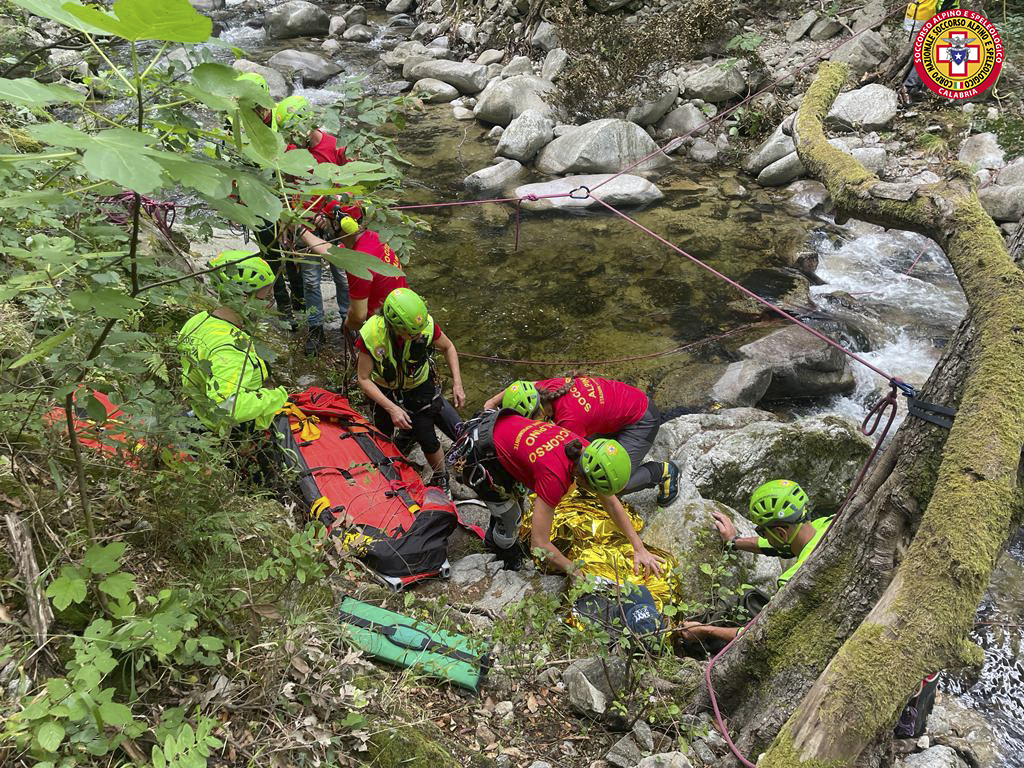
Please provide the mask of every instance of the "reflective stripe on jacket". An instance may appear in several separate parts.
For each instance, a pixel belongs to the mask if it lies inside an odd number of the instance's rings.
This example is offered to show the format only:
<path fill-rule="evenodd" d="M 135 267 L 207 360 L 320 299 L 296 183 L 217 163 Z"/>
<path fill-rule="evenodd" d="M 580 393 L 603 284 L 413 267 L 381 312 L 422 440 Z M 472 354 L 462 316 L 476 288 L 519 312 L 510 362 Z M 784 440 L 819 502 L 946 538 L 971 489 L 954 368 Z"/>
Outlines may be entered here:
<path fill-rule="evenodd" d="M 427 381 L 430 374 L 430 356 L 433 349 L 434 319 L 428 315 L 427 325 L 422 334 L 402 344 L 402 361 L 396 360 L 394 345 L 395 339 L 388 329 L 385 319 L 380 315 L 374 315 L 367 320 L 358 332 L 367 351 L 374 360 L 374 369 L 370 377 L 373 382 L 388 389 L 413 389 Z"/>

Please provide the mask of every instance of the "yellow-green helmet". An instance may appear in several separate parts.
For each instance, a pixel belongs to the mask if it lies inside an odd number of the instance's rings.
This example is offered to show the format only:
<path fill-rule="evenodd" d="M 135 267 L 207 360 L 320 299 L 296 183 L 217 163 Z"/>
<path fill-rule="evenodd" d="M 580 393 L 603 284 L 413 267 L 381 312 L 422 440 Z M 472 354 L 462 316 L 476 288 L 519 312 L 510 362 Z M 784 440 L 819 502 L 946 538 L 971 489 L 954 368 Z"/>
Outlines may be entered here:
<path fill-rule="evenodd" d="M 759 486 L 752 494 L 749 505 L 750 519 L 757 526 L 769 527 L 785 525 L 804 521 L 809 512 L 807 495 L 800 485 L 790 480 L 773 480 Z"/>
<path fill-rule="evenodd" d="M 510 408 L 528 418 L 534 415 L 540 406 L 540 397 L 537 387 L 533 382 L 522 380 L 517 380 L 507 387 L 504 393 L 501 404 L 502 408 Z"/>
<path fill-rule="evenodd" d="M 427 326 L 430 318 L 425 302 L 418 294 L 407 288 L 397 288 L 387 295 L 382 307 L 382 314 L 387 323 L 394 328 L 405 332 L 412 336 L 417 336 L 423 333 Z"/>
<path fill-rule="evenodd" d="M 269 85 L 263 75 L 255 72 L 243 72 L 236 77 L 236 80 L 240 81 L 251 82 L 258 86 L 263 91 L 268 94 L 270 93 Z"/>
<path fill-rule="evenodd" d="M 299 95 L 294 94 L 283 99 L 274 106 L 273 113 L 274 123 L 278 129 L 284 132 L 296 131 L 302 124 L 311 121 L 314 115 L 311 105 L 305 98 Z"/>
<path fill-rule="evenodd" d="M 616 494 L 624 488 L 630 477 L 632 470 L 630 457 L 620 443 L 613 439 L 599 438 L 589 444 L 584 450 L 580 460 L 580 467 L 587 482 L 593 490 L 603 494 Z"/>
<path fill-rule="evenodd" d="M 210 261 L 210 267 L 215 269 L 210 274 L 215 283 L 223 284 L 229 281 L 241 284 L 254 292 L 266 286 L 273 284 L 275 277 L 274 272 L 266 261 L 257 254 L 239 250 L 226 250 L 219 254 Z"/>

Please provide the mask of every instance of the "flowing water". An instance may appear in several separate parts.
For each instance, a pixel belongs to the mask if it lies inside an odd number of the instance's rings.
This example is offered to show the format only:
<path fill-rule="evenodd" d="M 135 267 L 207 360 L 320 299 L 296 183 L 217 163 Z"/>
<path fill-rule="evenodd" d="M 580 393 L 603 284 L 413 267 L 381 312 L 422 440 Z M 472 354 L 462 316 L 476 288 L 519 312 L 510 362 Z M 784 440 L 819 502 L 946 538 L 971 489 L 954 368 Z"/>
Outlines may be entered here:
<path fill-rule="evenodd" d="M 486 204 L 423 211 L 432 231 L 418 235 L 408 270 L 411 284 L 428 298 L 432 312 L 461 350 L 470 408 L 513 379 L 555 376 L 572 369 L 627 379 L 650 391 L 663 409 L 707 406 L 710 386 L 736 356 L 737 347 L 767 331 L 746 325 L 765 319 L 760 307 L 710 275 L 609 213 L 522 213 L 518 228 L 513 206 Z M 826 218 L 797 215 L 778 192 L 757 189 L 747 178 L 728 170 L 710 172 L 679 161 L 657 181 L 666 196 L 659 204 L 633 214 L 639 221 L 741 283 L 788 308 L 817 310 L 841 322 L 843 341 L 879 367 L 917 386 L 923 383 L 966 309 L 965 299 L 940 248 L 924 238 L 855 222 L 839 228 Z M 951 676 L 942 685 L 988 717 L 1002 736 L 1008 767 L 1024 768 L 1024 668 L 1018 660 L 1024 620 L 1024 537 L 1019 536 L 999 564 L 979 613 L 979 621 L 998 622 L 977 627 L 975 639 L 986 649 L 986 665 L 976 680 Z M 446 104 L 413 116 L 397 142 L 411 164 L 405 183 L 405 203 L 463 200 L 462 178 L 493 161 L 493 143 L 478 123 L 454 121 Z M 346 43 L 336 58 L 349 74 L 366 74 L 366 90 L 388 94 L 391 77 L 378 59 L 383 33 L 369 45 Z M 886 383 L 864 367 L 854 364 L 856 391 L 813 408 L 859 420 Z M 274 52 L 260 30 L 235 25 L 221 36 L 262 62 Z M 817 253 L 819 285 L 812 287 L 790 266 L 800 251 Z M 738 329 L 734 335 L 674 354 L 625 362 L 620 358 L 657 353 Z M 335 97 L 328 88 L 301 90 L 313 103 L 329 103 Z M 498 356 L 530 362 L 487 363 L 469 355 Z M 303 47 L 302 41 L 288 41 L 288 47 Z"/>

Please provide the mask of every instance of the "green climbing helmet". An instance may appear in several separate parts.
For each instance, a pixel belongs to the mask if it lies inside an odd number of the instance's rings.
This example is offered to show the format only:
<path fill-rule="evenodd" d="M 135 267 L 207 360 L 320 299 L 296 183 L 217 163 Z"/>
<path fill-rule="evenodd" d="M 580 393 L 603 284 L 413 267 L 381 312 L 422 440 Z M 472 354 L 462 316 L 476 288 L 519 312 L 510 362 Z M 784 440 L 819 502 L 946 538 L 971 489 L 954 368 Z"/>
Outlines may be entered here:
<path fill-rule="evenodd" d="M 230 281 L 241 284 L 253 292 L 274 283 L 275 275 L 269 264 L 257 254 L 241 250 L 226 250 L 219 254 L 210 261 L 210 267 L 215 269 L 210 274 L 215 284 L 224 284 Z"/>
<path fill-rule="evenodd" d="M 759 486 L 752 494 L 749 506 L 750 518 L 757 526 L 770 527 L 805 521 L 809 512 L 807 495 L 800 485 L 790 480 L 773 480 Z"/>
<path fill-rule="evenodd" d="M 514 382 L 505 389 L 501 404 L 502 408 L 509 408 L 528 418 L 532 417 L 540 407 L 540 397 L 538 389 L 532 381 L 519 380 Z"/>
<path fill-rule="evenodd" d="M 397 288 L 389 293 L 382 306 L 382 314 L 388 324 L 394 328 L 405 332 L 412 336 L 419 336 L 426 329 L 430 317 L 425 302 L 418 294 L 407 288 Z"/>
<path fill-rule="evenodd" d="M 589 444 L 584 450 L 580 460 L 580 466 L 587 482 L 593 490 L 603 494 L 616 494 L 624 488 L 632 472 L 631 460 L 627 452 L 620 443 L 613 439 L 599 438 Z"/>
<path fill-rule="evenodd" d="M 312 108 L 308 101 L 302 96 L 294 94 L 283 99 L 277 103 L 273 110 L 273 120 L 275 125 L 279 130 L 288 132 L 297 130 L 302 123 L 311 121 L 314 116 Z"/>
<path fill-rule="evenodd" d="M 237 81 L 251 82 L 258 86 L 263 91 L 268 94 L 270 93 L 269 84 L 263 75 L 255 72 L 245 72 L 240 74 L 236 78 Z"/>

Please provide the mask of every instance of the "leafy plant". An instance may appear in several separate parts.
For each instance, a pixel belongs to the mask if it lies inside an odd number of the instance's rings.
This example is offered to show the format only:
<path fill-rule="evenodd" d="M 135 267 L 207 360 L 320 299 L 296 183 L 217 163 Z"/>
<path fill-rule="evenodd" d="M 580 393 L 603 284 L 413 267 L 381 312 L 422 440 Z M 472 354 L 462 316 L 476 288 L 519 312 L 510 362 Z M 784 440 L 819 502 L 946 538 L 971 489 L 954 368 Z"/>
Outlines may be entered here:
<path fill-rule="evenodd" d="M 752 52 L 756 50 L 764 40 L 764 36 L 754 31 L 747 31 L 734 36 L 726 43 L 725 50 L 730 52 L 733 51 Z"/>

